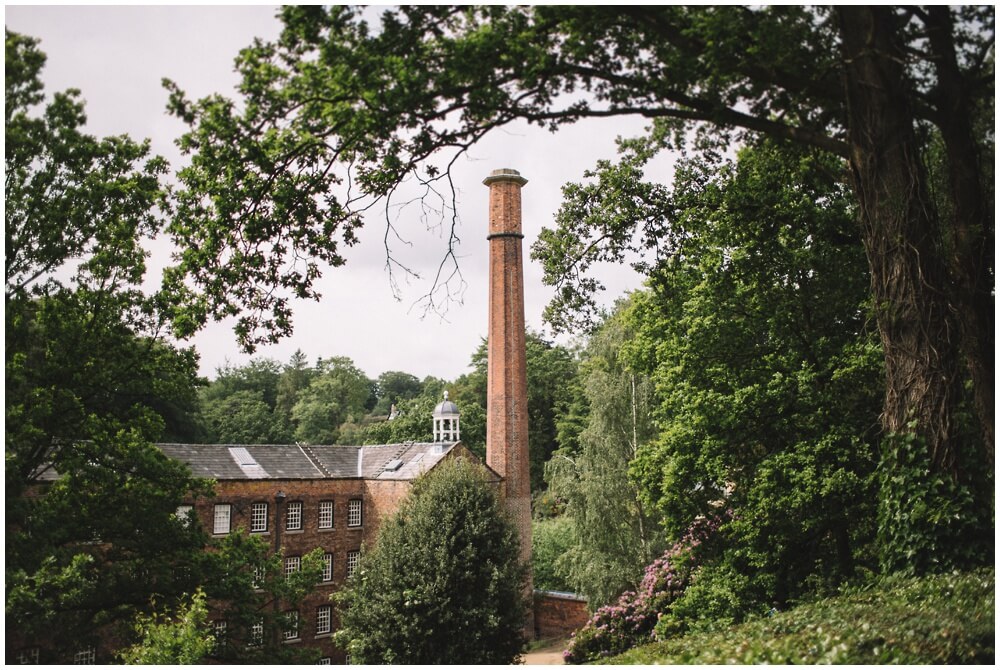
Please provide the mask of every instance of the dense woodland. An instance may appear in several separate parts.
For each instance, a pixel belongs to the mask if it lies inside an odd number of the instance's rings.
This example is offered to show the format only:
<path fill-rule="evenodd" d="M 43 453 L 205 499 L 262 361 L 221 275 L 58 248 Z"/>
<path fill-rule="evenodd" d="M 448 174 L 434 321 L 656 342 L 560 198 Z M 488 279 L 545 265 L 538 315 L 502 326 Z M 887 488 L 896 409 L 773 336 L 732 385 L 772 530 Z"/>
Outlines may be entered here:
<path fill-rule="evenodd" d="M 59 627 L 67 639 L 84 639 L 97 623 L 133 625 L 138 615 L 198 612 L 197 588 L 253 612 L 263 596 L 232 569 L 263 548 L 237 542 L 205 558 L 205 535 L 173 517 L 179 499 L 205 487 L 151 446 L 156 441 L 367 444 L 431 439 L 431 411 L 446 388 L 462 412 L 462 442 L 484 454 L 485 343 L 469 342 L 469 373 L 450 381 L 391 370 L 371 379 L 348 358 L 300 351 L 287 362 L 259 358 L 200 380 L 196 353 L 182 342 L 211 318 L 237 317 L 235 337 L 247 351 L 290 332 L 291 297 L 312 298 L 318 273 L 344 263 L 337 244 L 350 244 L 367 211 L 409 177 L 432 189 L 445 188 L 453 161 L 491 129 L 520 118 L 554 129 L 581 118 L 640 113 L 651 119 L 646 136 L 620 139 L 618 153 L 564 187 L 563 208 L 531 249 L 557 294 L 546 315 L 553 327 L 580 333 L 572 348 L 529 332 L 528 366 L 535 586 L 584 593 L 596 612 L 569 650 L 573 662 L 598 659 L 654 637 L 664 640 L 744 622 L 878 579 L 971 570 L 994 562 L 994 16 L 991 8 L 497 8 L 414 7 L 386 12 L 376 30 L 348 8 L 285 7 L 281 39 L 249 46 L 238 58 L 241 105 L 219 95 L 192 102 L 171 82 L 171 111 L 191 126 L 179 143 L 191 160 L 168 189 L 169 166 L 129 137 L 95 138 L 83 132 L 84 106 L 76 91 L 46 97 L 38 77 L 45 59 L 31 37 L 6 35 L 6 614 L 28 631 Z M 600 310 L 591 265 L 635 260 L 646 285 Z M 181 250 L 158 291 L 143 293 L 144 239 L 168 233 Z M 648 180 L 643 167 L 665 150 L 679 158 L 670 184 Z M 48 468 L 61 475 L 42 499 L 26 496 Z M 290 651 L 264 646 L 230 660 L 271 660 Z M 309 584 L 273 581 L 289 600 Z M 364 196 L 342 199 L 343 179 Z M 106 551 L 82 550 L 97 537 Z"/>

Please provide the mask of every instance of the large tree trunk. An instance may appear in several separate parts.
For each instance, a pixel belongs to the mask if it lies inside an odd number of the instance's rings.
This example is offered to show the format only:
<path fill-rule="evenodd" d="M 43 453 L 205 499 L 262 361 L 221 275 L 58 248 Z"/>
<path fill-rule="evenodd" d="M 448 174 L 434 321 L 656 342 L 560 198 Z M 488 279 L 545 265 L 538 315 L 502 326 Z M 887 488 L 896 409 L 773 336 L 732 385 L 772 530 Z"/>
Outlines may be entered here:
<path fill-rule="evenodd" d="M 981 168 L 982 162 L 974 131 L 974 103 L 970 95 L 970 84 L 958 66 L 953 35 L 954 30 L 949 6 L 933 6 L 926 9 L 929 40 L 934 57 L 937 83 L 932 102 L 938 111 L 937 123 L 944 143 L 951 208 L 948 225 L 951 269 L 955 295 L 953 300 L 962 334 L 962 348 L 973 384 L 974 400 L 982 429 L 989 467 L 993 468 L 995 443 L 994 409 L 995 399 L 995 320 L 993 290 L 994 249 L 992 237 L 994 212 L 984 193 L 984 179 Z"/>
<path fill-rule="evenodd" d="M 948 273 L 939 248 L 940 233 L 937 216 L 927 190 L 927 181 L 908 103 L 910 93 L 902 63 L 906 59 L 896 39 L 895 17 L 891 8 L 847 6 L 838 8 L 844 54 L 851 166 L 860 209 L 862 235 L 870 264 L 873 296 L 885 358 L 886 394 L 882 424 L 888 435 L 913 431 L 926 441 L 933 469 L 958 480 L 957 406 L 959 399 L 960 367 L 958 357 L 959 329 L 949 303 Z"/>

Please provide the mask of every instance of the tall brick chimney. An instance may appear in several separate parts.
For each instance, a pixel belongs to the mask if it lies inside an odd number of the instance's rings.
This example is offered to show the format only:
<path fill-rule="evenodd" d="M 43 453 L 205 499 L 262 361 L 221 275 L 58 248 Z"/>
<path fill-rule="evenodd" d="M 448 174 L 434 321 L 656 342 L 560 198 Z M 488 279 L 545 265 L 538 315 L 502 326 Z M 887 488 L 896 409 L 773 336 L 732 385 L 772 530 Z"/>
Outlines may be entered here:
<path fill-rule="evenodd" d="M 492 172 L 483 182 L 490 188 L 488 241 L 490 249 L 486 454 L 487 464 L 503 477 L 502 491 L 505 505 L 517 528 L 520 537 L 522 562 L 530 566 L 531 554 L 531 522 L 524 301 L 522 252 L 521 189 L 528 182 L 514 169 L 499 169 Z M 531 581 L 529 576 L 527 596 L 531 595 Z"/>

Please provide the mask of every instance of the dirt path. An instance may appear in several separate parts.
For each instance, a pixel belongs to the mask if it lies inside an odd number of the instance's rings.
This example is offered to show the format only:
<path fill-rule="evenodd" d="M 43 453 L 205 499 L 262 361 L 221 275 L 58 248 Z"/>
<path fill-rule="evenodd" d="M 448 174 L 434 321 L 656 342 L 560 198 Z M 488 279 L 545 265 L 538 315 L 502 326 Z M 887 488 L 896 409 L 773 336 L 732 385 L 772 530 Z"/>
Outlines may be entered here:
<path fill-rule="evenodd" d="M 527 665 L 560 665 L 564 664 L 562 653 L 568 644 L 568 639 L 556 639 L 525 654 L 523 662 Z"/>

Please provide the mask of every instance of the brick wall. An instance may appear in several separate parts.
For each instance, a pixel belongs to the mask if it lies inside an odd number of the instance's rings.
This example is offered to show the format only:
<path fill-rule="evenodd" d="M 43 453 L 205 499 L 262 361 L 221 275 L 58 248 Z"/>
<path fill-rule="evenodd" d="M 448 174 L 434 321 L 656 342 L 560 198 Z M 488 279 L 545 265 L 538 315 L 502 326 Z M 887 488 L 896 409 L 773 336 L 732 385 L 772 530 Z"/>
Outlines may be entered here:
<path fill-rule="evenodd" d="M 300 637 L 295 643 L 317 648 L 334 663 L 344 662 L 344 655 L 333 646 L 331 634 L 316 634 L 316 616 L 318 607 L 331 604 L 330 595 L 347 580 L 347 553 L 360 550 L 374 529 L 377 516 L 374 500 L 361 479 L 289 480 L 261 480 L 221 481 L 216 484 L 216 495 L 213 499 L 199 502 L 195 509 L 203 526 L 210 534 L 213 529 L 213 512 L 216 504 L 231 504 L 231 533 L 241 527 L 249 533 L 251 508 L 254 502 L 268 502 L 268 531 L 252 534 L 262 537 L 275 547 L 275 495 L 280 489 L 286 496 L 281 511 L 280 541 L 285 556 L 301 556 L 318 547 L 333 554 L 333 581 L 319 583 L 302 601 L 299 609 L 300 623 Z M 302 530 L 287 530 L 285 526 L 285 511 L 291 502 L 302 502 Z M 333 529 L 319 528 L 319 505 L 320 501 L 332 501 L 334 505 Z M 362 525 L 357 527 L 348 527 L 348 509 L 350 500 L 362 500 Z M 336 614 L 334 610 L 332 631 L 337 629 Z M 222 618 L 222 613 L 212 612 L 212 619 Z"/>
<path fill-rule="evenodd" d="M 537 639 L 565 637 L 585 625 L 590 616 L 586 600 L 573 594 L 534 590 L 534 618 L 535 634 Z"/>

